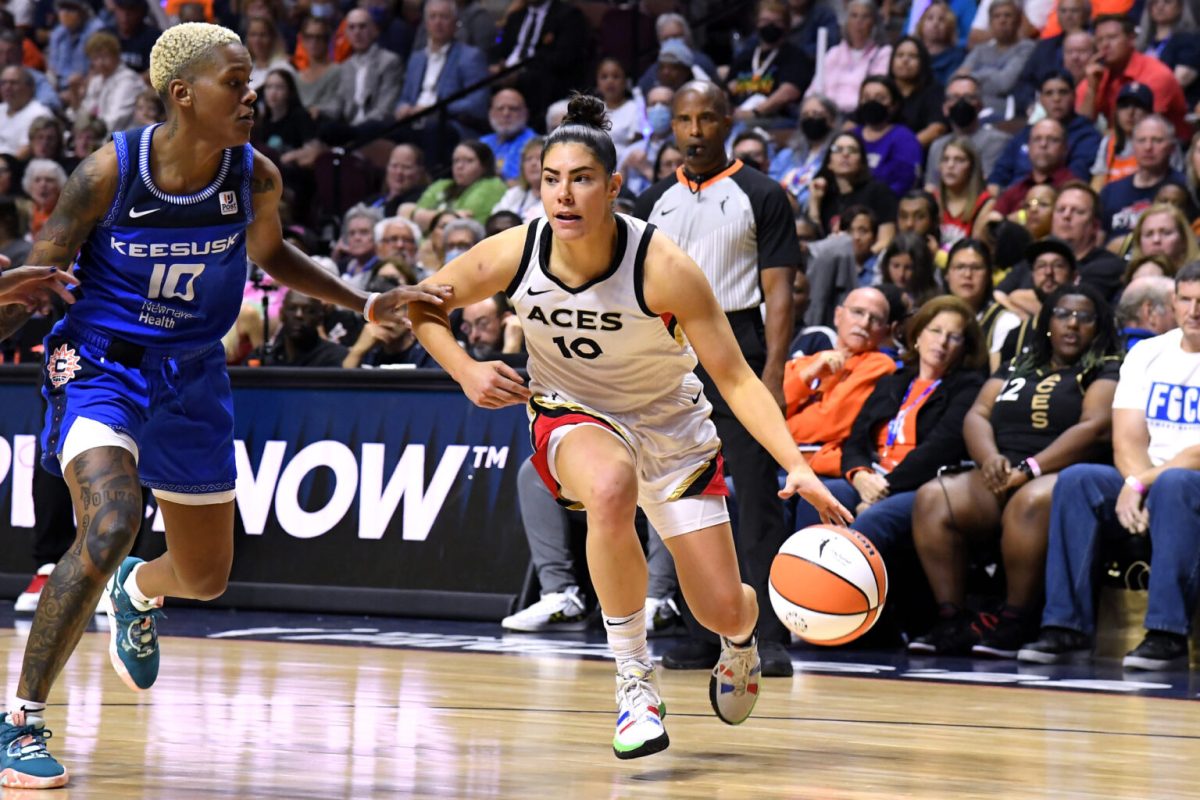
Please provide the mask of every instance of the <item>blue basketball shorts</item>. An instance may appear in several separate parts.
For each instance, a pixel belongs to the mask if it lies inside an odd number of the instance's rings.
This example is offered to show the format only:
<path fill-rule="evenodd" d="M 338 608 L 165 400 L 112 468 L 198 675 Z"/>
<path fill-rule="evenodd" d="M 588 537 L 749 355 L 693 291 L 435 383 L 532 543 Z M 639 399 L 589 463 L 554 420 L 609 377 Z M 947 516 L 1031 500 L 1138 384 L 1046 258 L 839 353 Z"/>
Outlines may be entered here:
<path fill-rule="evenodd" d="M 133 453 L 142 484 L 152 489 L 158 498 L 190 505 L 223 503 L 233 500 L 236 476 L 233 436 L 233 403 L 222 344 L 217 342 L 194 349 L 178 348 L 164 349 L 144 348 L 71 323 L 69 317 L 58 322 L 45 340 L 45 359 L 42 393 L 48 404 L 42 438 L 42 466 L 58 476 L 79 453 L 98 446 L 121 446 Z"/>

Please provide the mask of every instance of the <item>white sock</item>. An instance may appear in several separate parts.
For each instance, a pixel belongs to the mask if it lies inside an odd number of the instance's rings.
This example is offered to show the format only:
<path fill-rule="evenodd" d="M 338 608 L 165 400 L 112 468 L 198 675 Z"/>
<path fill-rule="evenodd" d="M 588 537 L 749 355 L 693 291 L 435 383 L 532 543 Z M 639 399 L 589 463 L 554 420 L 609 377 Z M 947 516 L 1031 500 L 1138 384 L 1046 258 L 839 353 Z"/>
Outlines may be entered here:
<path fill-rule="evenodd" d="M 616 659 L 619 673 L 629 662 L 636 661 L 646 665 L 652 663 L 648 653 L 644 610 L 640 610 L 629 616 L 618 618 L 612 618 L 607 614 L 601 613 L 610 647 Z"/>
<path fill-rule="evenodd" d="M 149 611 L 162 605 L 161 598 L 150 598 L 143 593 L 138 586 L 136 579 L 138 571 L 144 566 L 144 562 L 135 566 L 127 576 L 123 584 L 123 588 L 129 596 L 135 608 L 143 612 Z"/>
<path fill-rule="evenodd" d="M 44 725 L 44 712 L 47 705 L 43 702 L 37 702 L 23 699 L 14 695 L 9 704 L 10 712 L 23 712 L 25 716 L 25 724 Z"/>

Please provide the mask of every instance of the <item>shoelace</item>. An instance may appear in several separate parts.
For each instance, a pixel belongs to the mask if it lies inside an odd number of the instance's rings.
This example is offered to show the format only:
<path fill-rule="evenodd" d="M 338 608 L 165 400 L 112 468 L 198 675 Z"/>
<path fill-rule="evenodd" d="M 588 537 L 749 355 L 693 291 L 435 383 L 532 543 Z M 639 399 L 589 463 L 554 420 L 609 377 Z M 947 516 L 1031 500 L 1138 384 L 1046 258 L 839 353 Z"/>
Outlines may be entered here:
<path fill-rule="evenodd" d="M 8 750 L 15 741 L 19 744 L 15 754 L 19 760 L 26 760 L 31 758 L 50 757 L 44 741 L 53 737 L 52 731 L 47 728 L 30 725 L 14 726 L 0 732 L 0 748 Z M 21 744 L 21 740 L 27 738 L 29 740 Z"/>
<path fill-rule="evenodd" d="M 726 675 L 735 686 L 735 692 L 740 692 L 746 689 L 757 652 L 756 648 L 752 647 L 739 648 L 729 645 L 724 648 L 724 654 L 722 660 L 727 671 Z"/>
<path fill-rule="evenodd" d="M 143 657 L 152 654 L 157 646 L 157 638 L 156 627 L 150 623 L 160 618 L 165 619 L 167 615 L 158 609 L 153 609 L 147 612 L 124 612 L 116 615 L 117 623 L 126 626 L 125 640 L 133 649 L 137 657 Z"/>
<path fill-rule="evenodd" d="M 660 707 L 661 701 L 657 692 L 651 680 L 652 670 L 648 669 L 644 670 L 634 668 L 620 675 L 616 692 L 616 701 L 619 707 L 630 709 L 634 714 L 640 717 L 646 706 Z"/>

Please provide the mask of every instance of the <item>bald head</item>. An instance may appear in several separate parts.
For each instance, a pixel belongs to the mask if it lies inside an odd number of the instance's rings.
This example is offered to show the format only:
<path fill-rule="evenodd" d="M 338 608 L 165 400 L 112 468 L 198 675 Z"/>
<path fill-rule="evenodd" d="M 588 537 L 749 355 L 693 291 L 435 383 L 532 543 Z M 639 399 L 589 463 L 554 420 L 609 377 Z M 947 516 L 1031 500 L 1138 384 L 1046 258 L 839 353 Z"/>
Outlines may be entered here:
<path fill-rule="evenodd" d="M 889 329 L 890 306 L 886 297 L 879 289 L 872 287 L 863 287 L 851 291 L 835 311 L 835 326 L 838 338 L 838 344 L 853 353 L 858 353 L 877 350 Z"/>
<path fill-rule="evenodd" d="M 690 93 L 696 96 L 715 113 L 721 116 L 728 116 L 730 112 L 728 98 L 724 90 L 716 84 L 708 81 L 694 80 L 686 83 L 675 92 L 675 101 L 679 102 Z"/>

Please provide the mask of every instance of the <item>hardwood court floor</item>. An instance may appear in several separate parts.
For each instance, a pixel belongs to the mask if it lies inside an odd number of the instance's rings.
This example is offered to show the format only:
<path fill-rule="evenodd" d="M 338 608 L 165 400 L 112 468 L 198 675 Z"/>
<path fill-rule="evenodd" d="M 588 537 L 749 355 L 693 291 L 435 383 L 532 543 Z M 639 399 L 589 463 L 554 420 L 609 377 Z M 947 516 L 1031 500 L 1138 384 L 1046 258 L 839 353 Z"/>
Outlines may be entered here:
<path fill-rule="evenodd" d="M 672 747 L 657 756 L 622 763 L 612 756 L 612 672 L 608 662 L 584 659 L 164 636 L 164 669 L 153 691 L 138 696 L 123 688 L 107 663 L 107 634 L 87 633 L 52 697 L 53 751 L 73 773 L 70 786 L 54 792 L 0 791 L 1 800 L 256 798 L 637 798 L 843 800 L 891 798 L 1089 798 L 1159 800 L 1200 796 L 1200 705 L 1190 700 L 798 673 L 794 679 L 768 679 L 755 716 L 740 728 L 725 727 L 709 711 L 705 672 L 662 673 Z M 9 692 L 16 682 L 24 640 L 10 628 L 0 631 L 0 677 Z"/>

